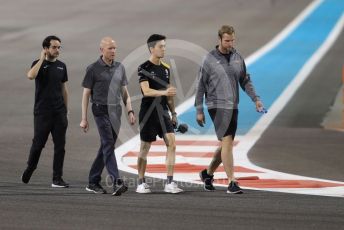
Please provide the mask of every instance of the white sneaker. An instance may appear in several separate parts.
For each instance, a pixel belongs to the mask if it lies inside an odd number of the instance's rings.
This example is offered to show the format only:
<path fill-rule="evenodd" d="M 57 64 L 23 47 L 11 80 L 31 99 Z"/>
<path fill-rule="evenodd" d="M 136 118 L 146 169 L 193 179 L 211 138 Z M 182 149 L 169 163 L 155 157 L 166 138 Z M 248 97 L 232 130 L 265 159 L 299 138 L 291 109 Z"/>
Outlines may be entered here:
<path fill-rule="evenodd" d="M 138 193 L 151 193 L 151 191 L 148 184 L 144 183 L 143 183 L 139 185 L 138 184 L 136 191 Z"/>
<path fill-rule="evenodd" d="M 173 182 L 169 184 L 165 184 L 164 191 L 167 193 L 179 193 L 183 192 L 183 190 L 179 188 L 178 187 L 176 183 L 174 182 Z"/>

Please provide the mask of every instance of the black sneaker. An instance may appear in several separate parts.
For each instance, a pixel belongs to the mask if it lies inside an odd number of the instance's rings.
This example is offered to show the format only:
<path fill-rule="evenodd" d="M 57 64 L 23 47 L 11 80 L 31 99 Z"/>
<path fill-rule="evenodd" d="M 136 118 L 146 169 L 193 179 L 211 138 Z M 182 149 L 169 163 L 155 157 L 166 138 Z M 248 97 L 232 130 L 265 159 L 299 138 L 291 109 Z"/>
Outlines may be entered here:
<path fill-rule="evenodd" d="M 93 192 L 97 194 L 98 193 L 102 194 L 106 194 L 108 192 L 98 183 L 96 184 L 90 184 L 86 186 L 86 191 Z"/>
<path fill-rule="evenodd" d="M 23 173 L 21 178 L 23 183 L 27 184 L 29 181 L 34 171 L 35 170 L 31 170 L 27 168 Z"/>
<path fill-rule="evenodd" d="M 207 169 L 202 170 L 199 174 L 200 178 L 204 183 L 204 190 L 207 191 L 214 191 L 215 189 L 215 187 L 213 185 L 213 179 L 214 175 L 212 175 L 212 176 L 207 173 Z"/>
<path fill-rule="evenodd" d="M 52 182 L 51 187 L 56 188 L 68 188 L 69 186 L 69 184 L 65 182 L 62 178 L 57 178 L 59 179 L 53 179 L 53 184 Z"/>
<path fill-rule="evenodd" d="M 128 189 L 128 187 L 123 183 L 121 184 L 114 185 L 114 193 L 113 191 L 112 196 L 119 196 L 123 194 L 121 193 L 125 193 Z"/>
<path fill-rule="evenodd" d="M 227 193 L 236 194 L 242 194 L 243 192 L 236 181 L 231 181 L 228 187 L 227 192 Z"/>

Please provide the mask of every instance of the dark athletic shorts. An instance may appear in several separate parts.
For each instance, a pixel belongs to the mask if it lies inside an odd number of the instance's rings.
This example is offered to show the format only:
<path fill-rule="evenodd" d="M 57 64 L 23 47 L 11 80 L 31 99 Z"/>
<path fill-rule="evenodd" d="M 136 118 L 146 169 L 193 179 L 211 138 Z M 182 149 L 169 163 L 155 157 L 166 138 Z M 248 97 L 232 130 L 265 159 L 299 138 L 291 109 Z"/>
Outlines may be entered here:
<path fill-rule="evenodd" d="M 222 138 L 231 134 L 233 141 L 235 136 L 237 128 L 238 114 L 238 109 L 229 109 L 215 108 L 213 109 L 209 109 L 208 111 L 211 118 L 214 124 L 215 128 L 215 130 L 218 140 L 222 140 Z"/>
<path fill-rule="evenodd" d="M 151 113 L 152 114 L 147 115 L 145 110 L 140 110 L 139 116 L 140 130 L 140 136 L 141 140 L 147 142 L 151 142 L 156 141 L 156 137 L 157 135 L 161 138 L 163 138 L 165 133 L 174 133 L 174 130 L 171 118 L 167 110 L 163 110 L 159 115 L 156 111 Z"/>

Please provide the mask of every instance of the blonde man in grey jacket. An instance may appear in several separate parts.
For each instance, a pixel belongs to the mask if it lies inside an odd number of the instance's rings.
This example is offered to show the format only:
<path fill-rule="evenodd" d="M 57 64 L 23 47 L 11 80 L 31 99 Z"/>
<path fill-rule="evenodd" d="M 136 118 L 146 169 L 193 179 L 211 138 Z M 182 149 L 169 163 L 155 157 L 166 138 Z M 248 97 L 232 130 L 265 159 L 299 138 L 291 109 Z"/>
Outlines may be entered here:
<path fill-rule="evenodd" d="M 213 181 L 214 173 L 222 161 L 229 183 L 227 193 L 239 194 L 243 192 L 239 186 L 234 176 L 233 147 L 233 142 L 236 133 L 238 117 L 239 89 L 239 85 L 252 100 L 255 104 L 257 112 L 264 111 L 263 105 L 259 97 L 256 93 L 249 76 L 246 71 L 246 66 L 244 60 L 241 56 L 234 48 L 235 32 L 233 26 L 223 25 L 218 32 L 218 46 L 207 54 L 200 69 L 199 79 L 196 92 L 195 105 L 197 112 L 197 123 L 203 127 L 205 120 L 203 109 L 203 98 L 205 95 L 205 101 L 210 116 L 214 124 L 217 137 L 221 144 L 215 152 L 214 156 L 208 168 L 200 172 L 201 179 L 204 183 L 204 189 L 207 191 L 214 191 Z"/>

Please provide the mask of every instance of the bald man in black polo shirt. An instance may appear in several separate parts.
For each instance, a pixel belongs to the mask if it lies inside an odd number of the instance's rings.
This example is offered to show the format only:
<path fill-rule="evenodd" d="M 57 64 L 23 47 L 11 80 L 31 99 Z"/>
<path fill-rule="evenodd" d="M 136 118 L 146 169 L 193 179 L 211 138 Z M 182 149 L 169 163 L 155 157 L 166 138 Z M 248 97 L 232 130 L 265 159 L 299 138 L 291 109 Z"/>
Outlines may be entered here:
<path fill-rule="evenodd" d="M 70 186 L 62 179 L 65 152 L 66 132 L 68 123 L 67 118 L 67 114 L 68 94 L 66 84 L 68 80 L 66 65 L 57 59 L 59 55 L 61 46 L 61 40 L 55 36 L 48 36 L 43 41 L 40 59 L 34 61 L 26 76 L 31 80 L 35 80 L 36 91 L 35 92 L 34 119 L 34 136 L 26 169 L 22 176 L 23 183 L 28 183 L 33 173 L 37 166 L 42 150 L 46 143 L 48 137 L 51 132 L 54 144 L 53 177 L 52 187 L 63 188 Z"/>
<path fill-rule="evenodd" d="M 82 84 L 84 88 L 82 102 L 82 120 L 79 126 L 87 133 L 89 126 L 87 116 L 87 110 L 89 101 L 91 98 L 92 110 L 101 140 L 101 144 L 97 156 L 92 165 L 89 175 L 89 183 L 85 190 L 95 193 L 106 193 L 106 191 L 100 184 L 103 168 L 106 167 L 114 186 L 112 195 L 118 196 L 127 191 L 127 187 L 119 177 L 116 159 L 114 152 L 115 143 L 120 129 L 122 108 L 120 103 L 121 98 L 126 106 L 130 125 L 135 123 L 134 111 L 132 110 L 131 101 L 127 88 L 128 83 L 125 72 L 124 66 L 120 63 L 115 61 L 116 47 L 116 42 L 110 37 L 104 37 L 101 41 L 100 45 L 101 57 L 95 62 L 87 67 L 86 74 Z"/>

